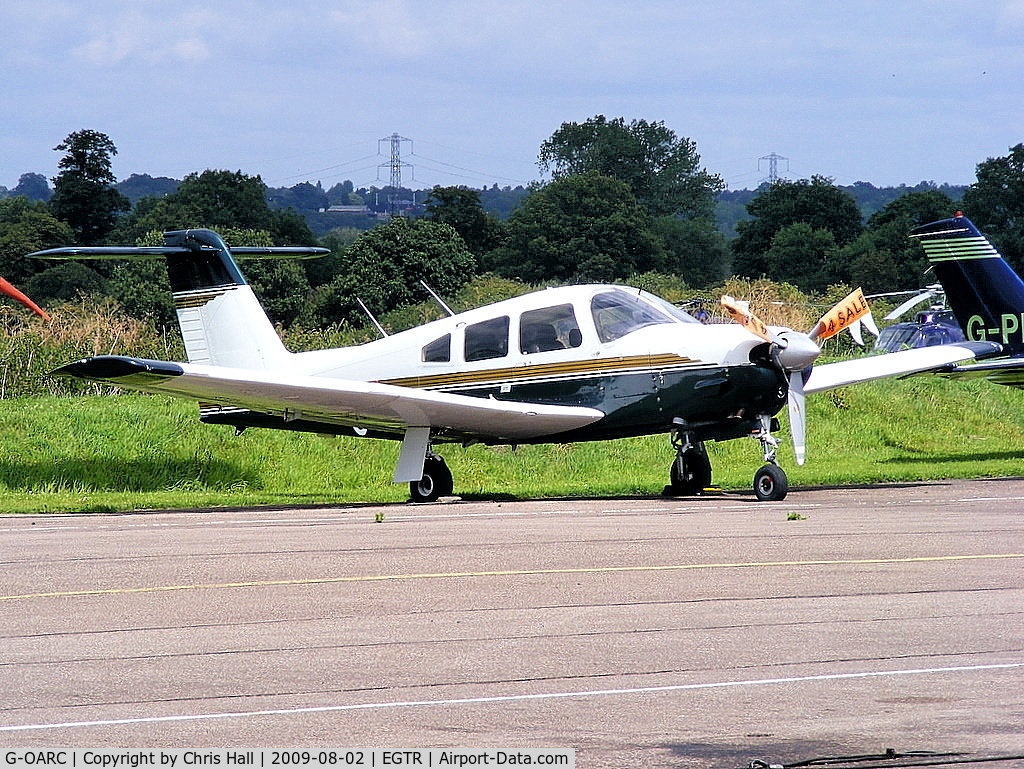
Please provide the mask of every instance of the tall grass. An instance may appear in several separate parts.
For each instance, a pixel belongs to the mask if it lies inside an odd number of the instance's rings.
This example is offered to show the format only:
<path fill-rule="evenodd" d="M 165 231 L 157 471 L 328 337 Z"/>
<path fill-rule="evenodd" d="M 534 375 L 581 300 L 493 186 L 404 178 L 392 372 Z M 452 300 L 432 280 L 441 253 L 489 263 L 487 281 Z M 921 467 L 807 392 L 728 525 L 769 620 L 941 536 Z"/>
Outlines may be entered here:
<path fill-rule="evenodd" d="M 0 512 L 79 512 L 188 507 L 395 502 L 407 499 L 407 487 L 389 483 L 399 450 L 396 442 L 251 429 L 236 437 L 232 428 L 199 424 L 195 404 L 157 396 L 108 394 L 96 396 L 50 396 L 1 400 L 0 409 Z M 785 442 L 778 457 L 794 486 L 862 484 L 948 478 L 1020 475 L 1024 453 L 1024 393 L 984 382 L 950 382 L 931 377 L 870 383 L 810 397 L 808 465 L 797 467 Z M 475 499 L 657 495 L 666 483 L 673 453 L 666 435 L 606 442 L 510 447 L 440 445 L 436 447 L 452 467 L 457 495 Z M 753 473 L 761 464 L 759 444 L 748 438 L 709 445 L 716 483 L 726 489 L 749 490 Z"/>
<path fill-rule="evenodd" d="M 51 372 L 62 365 L 86 356 L 113 354 L 162 359 L 179 359 L 183 353 L 180 338 L 174 333 L 160 334 L 153 325 L 124 314 L 113 299 L 67 303 L 50 310 L 51 321 L 28 315 L 20 308 L 0 304 L 0 398 L 45 394 L 75 394 L 100 392 L 100 386 L 72 379 L 51 377 Z"/>
<path fill-rule="evenodd" d="M 75 512 L 162 508 L 403 501 L 408 489 L 389 483 L 399 449 L 395 442 L 251 429 L 236 437 L 231 427 L 201 425 L 194 403 L 126 392 L 50 375 L 55 368 L 86 355 L 109 354 L 177 360 L 183 356 L 179 337 L 123 315 L 113 303 L 84 301 L 50 309 L 55 320 L 48 322 L 29 317 L 19 309 L 0 309 L 0 512 Z M 1024 392 L 979 381 L 954 382 L 926 376 L 849 387 L 809 397 L 809 462 L 797 468 L 787 442 L 778 455 L 793 485 L 844 484 L 1020 474 L 1024 452 Z M 666 435 L 616 441 L 507 448 L 438 446 L 454 472 L 456 493 L 472 498 L 653 495 L 665 486 L 673 453 Z M 727 489 L 747 489 L 761 462 L 759 443 L 743 439 L 709 445 L 716 483 Z M 771 323 L 809 327 L 818 313 L 782 316 L 801 303 L 791 296 L 753 281 L 726 287 Z M 366 330 L 341 328 L 310 332 L 292 329 L 289 347 L 299 349 L 367 341 Z M 396 326 L 420 320 L 419 311 L 385 320 Z M 502 286 L 501 291 L 519 291 L 519 286 Z"/>

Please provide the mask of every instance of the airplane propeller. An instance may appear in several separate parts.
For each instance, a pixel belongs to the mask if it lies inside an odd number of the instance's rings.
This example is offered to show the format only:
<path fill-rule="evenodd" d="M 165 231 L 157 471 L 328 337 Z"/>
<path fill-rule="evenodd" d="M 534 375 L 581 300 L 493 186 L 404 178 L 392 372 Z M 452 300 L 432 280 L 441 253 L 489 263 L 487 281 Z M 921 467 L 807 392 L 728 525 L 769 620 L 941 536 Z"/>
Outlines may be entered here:
<path fill-rule="evenodd" d="M 810 331 L 805 334 L 788 329 L 774 329 L 768 326 L 749 310 L 747 304 L 726 295 L 721 298 L 721 303 L 730 316 L 753 334 L 771 344 L 771 358 L 788 379 L 789 389 L 787 401 L 794 452 L 797 464 L 804 465 L 806 453 L 806 399 L 804 391 L 805 373 L 813 364 L 821 351 L 819 343 L 836 335 L 848 328 L 855 328 L 858 322 L 870 323 L 869 329 L 875 325 L 870 319 L 870 309 L 862 291 L 859 287 L 845 297 L 822 316 Z"/>

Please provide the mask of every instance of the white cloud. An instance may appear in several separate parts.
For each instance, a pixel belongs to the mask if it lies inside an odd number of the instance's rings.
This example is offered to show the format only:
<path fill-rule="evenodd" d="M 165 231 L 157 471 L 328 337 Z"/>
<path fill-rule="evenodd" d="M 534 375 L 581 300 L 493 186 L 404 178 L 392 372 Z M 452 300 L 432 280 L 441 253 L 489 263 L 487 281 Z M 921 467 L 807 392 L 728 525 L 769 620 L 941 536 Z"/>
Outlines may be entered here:
<path fill-rule="evenodd" d="M 334 148 L 362 140 L 372 153 L 377 138 L 393 132 L 495 159 L 493 166 L 453 154 L 445 159 L 507 178 L 533 179 L 538 146 L 563 122 L 596 115 L 664 121 L 676 133 L 694 139 L 710 171 L 756 168 L 757 158 L 775 150 L 809 172 L 884 183 L 915 182 L 922 178 L 964 182 L 974 168 L 951 157 L 983 159 L 1024 139 L 1018 76 L 1024 69 L 1024 0 L 934 0 L 926 6 L 866 0 L 827 5 L 813 0 L 776 0 L 764 7 L 741 0 L 647 0 L 633 4 L 609 0 L 460 0 L 365 2 L 346 0 L 54 0 L 6 0 L 0 12 L 0 55 L 11 116 L 0 124 L 0 184 L 9 185 L 24 171 L 49 172 L 56 157 L 51 148 L 73 129 L 90 128 L 107 131 L 121 150 L 116 170 L 171 174 L 212 165 L 285 178 L 347 159 Z M 324 160 L 277 161 L 322 151 Z"/>
<path fill-rule="evenodd" d="M 210 57 L 210 47 L 202 34 L 208 14 L 197 12 L 176 13 L 170 16 L 146 13 L 144 7 L 126 10 L 111 17 L 85 18 L 81 19 L 85 40 L 71 49 L 71 55 L 76 59 L 91 66 L 109 68 L 128 63 L 162 66 L 205 61 Z"/>

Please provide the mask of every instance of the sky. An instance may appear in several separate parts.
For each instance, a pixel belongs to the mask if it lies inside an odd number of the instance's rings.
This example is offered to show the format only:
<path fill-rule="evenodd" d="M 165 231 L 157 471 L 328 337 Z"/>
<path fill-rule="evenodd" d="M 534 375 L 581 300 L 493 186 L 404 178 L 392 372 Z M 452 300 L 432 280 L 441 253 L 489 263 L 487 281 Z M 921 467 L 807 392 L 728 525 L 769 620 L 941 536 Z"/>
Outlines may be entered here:
<path fill-rule="evenodd" d="M 0 7 L 0 186 L 14 187 L 23 172 L 55 176 L 62 153 L 53 149 L 75 130 L 105 132 L 119 149 L 112 166 L 119 181 L 134 173 L 177 178 L 212 168 L 258 175 L 272 188 L 319 181 L 327 188 L 341 181 L 382 186 L 390 181 L 391 135 L 399 135 L 403 186 L 514 186 L 545 178 L 537 164 L 538 148 L 563 124 L 601 115 L 658 122 L 695 143 L 703 167 L 734 189 L 754 188 L 768 176 L 772 153 L 780 176 L 798 180 L 821 174 L 844 186 L 861 180 L 879 186 L 973 183 L 977 165 L 1024 141 L 1024 0 L 907 0 L 901 2 L 794 0 L 585 0 L 390 0 L 383 2 L 336 0 L 5 0 Z"/>

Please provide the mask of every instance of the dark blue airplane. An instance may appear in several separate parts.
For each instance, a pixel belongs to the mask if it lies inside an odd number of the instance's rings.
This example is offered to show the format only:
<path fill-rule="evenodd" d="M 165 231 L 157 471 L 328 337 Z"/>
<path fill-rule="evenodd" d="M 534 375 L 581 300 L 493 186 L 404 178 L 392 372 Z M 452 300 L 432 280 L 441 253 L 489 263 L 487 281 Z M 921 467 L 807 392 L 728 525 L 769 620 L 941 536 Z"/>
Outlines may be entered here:
<path fill-rule="evenodd" d="M 1002 356 L 972 363 L 952 364 L 941 373 L 954 378 L 983 377 L 996 383 L 1024 389 L 1024 282 L 1007 263 L 991 243 L 968 218 L 958 213 L 952 218 L 927 224 L 913 230 L 909 236 L 920 241 L 939 281 L 945 291 L 947 303 L 970 342 L 995 342 L 1002 346 Z"/>

